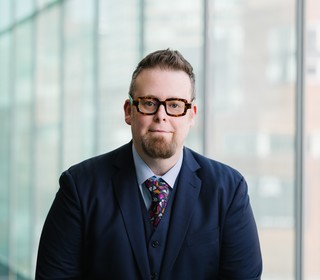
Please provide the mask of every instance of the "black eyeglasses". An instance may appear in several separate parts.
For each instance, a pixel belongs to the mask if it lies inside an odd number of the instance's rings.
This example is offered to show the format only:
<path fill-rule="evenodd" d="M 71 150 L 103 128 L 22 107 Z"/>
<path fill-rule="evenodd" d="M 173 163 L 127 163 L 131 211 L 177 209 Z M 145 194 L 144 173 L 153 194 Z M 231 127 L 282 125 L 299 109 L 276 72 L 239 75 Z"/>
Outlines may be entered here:
<path fill-rule="evenodd" d="M 160 101 L 159 99 L 151 97 L 145 96 L 147 97 L 139 97 L 134 100 L 133 99 L 131 95 L 129 95 L 130 103 L 135 106 L 136 106 L 138 112 L 144 115 L 152 115 L 156 114 L 161 104 L 165 107 L 166 114 L 169 116 L 177 117 L 184 116 L 189 108 L 190 110 L 192 105 L 192 104 L 187 101 L 186 99 L 174 98 L 169 98 L 163 101 Z"/>

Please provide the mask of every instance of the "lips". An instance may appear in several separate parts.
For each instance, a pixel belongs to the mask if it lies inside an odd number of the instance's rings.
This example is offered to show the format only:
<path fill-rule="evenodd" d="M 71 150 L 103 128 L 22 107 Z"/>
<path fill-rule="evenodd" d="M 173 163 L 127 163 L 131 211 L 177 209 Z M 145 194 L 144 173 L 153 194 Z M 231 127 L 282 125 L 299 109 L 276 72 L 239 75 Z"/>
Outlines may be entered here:
<path fill-rule="evenodd" d="M 161 129 L 149 129 L 149 132 L 154 133 L 172 133 L 172 132 L 167 130 Z"/>

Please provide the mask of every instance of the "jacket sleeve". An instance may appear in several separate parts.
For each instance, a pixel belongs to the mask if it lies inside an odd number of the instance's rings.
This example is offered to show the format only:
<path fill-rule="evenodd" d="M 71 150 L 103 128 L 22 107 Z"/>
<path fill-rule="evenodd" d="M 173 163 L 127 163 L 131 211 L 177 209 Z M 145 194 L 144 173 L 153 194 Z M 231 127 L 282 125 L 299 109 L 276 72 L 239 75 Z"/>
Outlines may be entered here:
<path fill-rule="evenodd" d="M 238 280 L 257 280 L 261 278 L 262 270 L 262 260 L 258 235 L 256 225 L 251 207 L 250 205 L 247 185 L 243 177 L 242 177 L 231 200 L 222 230 L 221 245 L 221 258 L 220 271 L 219 275 L 221 280 L 231 279 Z"/>
<path fill-rule="evenodd" d="M 60 176 L 60 188 L 57 193 L 46 219 L 42 232 L 39 245 L 36 269 L 36 279 L 81 279 L 81 265 L 82 237 L 80 204 L 75 185 L 70 173 L 67 171 Z"/>

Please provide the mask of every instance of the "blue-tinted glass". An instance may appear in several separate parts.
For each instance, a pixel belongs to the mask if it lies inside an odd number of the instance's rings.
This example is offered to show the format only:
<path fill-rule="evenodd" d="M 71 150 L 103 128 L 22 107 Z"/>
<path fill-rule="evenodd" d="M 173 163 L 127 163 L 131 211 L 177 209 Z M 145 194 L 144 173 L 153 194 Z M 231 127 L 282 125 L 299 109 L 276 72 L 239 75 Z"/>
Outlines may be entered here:
<path fill-rule="evenodd" d="M 295 25 L 294 20 L 295 8 L 294 3 L 262 1 L 246 3 L 237 1 L 228 1 L 219 0 L 211 2 L 210 10 L 208 47 L 210 55 L 208 76 L 208 90 L 207 119 L 207 139 L 209 155 L 236 167 L 247 179 L 253 208 L 259 228 L 264 264 L 264 279 L 294 279 L 294 200 L 295 196 L 294 167 L 294 154 L 295 120 L 294 116 L 295 100 L 295 43 L 294 39 Z M 279 4 L 286 7 L 285 13 L 279 8 Z M 260 13 L 261 8 L 264 12 Z"/>
<path fill-rule="evenodd" d="M 63 65 L 64 77 L 63 92 L 64 90 L 63 105 L 64 118 L 63 127 L 63 167 L 66 168 L 70 165 L 90 156 L 93 155 L 95 147 L 95 129 L 96 125 L 95 120 L 96 113 L 95 109 L 94 74 L 94 22 L 94 1 L 72 1 L 66 1 L 65 8 L 64 35 L 64 58 Z"/>
<path fill-rule="evenodd" d="M 0 33 L 11 25 L 13 20 L 12 15 L 12 8 L 11 10 L 12 4 L 11 6 L 12 2 L 11 0 L 4 0 L 0 1 Z"/>
<path fill-rule="evenodd" d="M 29 16 L 33 13 L 35 8 L 34 5 L 34 0 L 15 0 L 14 7 L 15 7 L 14 16 L 15 21 L 17 22 Z"/>
<path fill-rule="evenodd" d="M 10 165 L 10 125 L 11 127 L 10 118 L 10 60 L 11 38 L 9 33 L 0 37 L 0 121 L 0 182 L 1 180 L 0 189 L 0 258 L 5 264 L 8 260 L 9 242 L 9 191 L 10 173 L 9 175 Z"/>
<path fill-rule="evenodd" d="M 33 199 L 35 203 L 34 208 L 34 238 L 36 245 L 44 221 L 55 193 L 58 187 L 58 178 L 61 171 L 60 167 L 61 157 L 61 127 L 62 109 L 60 105 L 61 99 L 61 77 L 60 72 L 61 58 L 60 47 L 61 43 L 60 39 L 59 28 L 61 20 L 60 15 L 60 6 L 55 6 L 50 9 L 43 12 L 37 17 L 36 39 L 35 44 L 36 48 L 35 59 L 35 82 L 34 105 L 33 142 L 34 140 L 33 160 L 34 176 L 33 181 L 34 195 Z"/>
<path fill-rule="evenodd" d="M 304 2 L 306 6 L 305 13 L 306 22 L 305 25 L 305 99 L 304 109 L 305 121 L 304 128 L 306 133 L 305 140 L 305 144 L 304 173 L 304 194 L 303 201 L 305 202 L 303 222 L 304 220 L 304 237 L 303 241 L 305 246 L 303 255 L 304 265 L 304 272 L 303 279 L 320 279 L 320 222 L 320 205 L 319 201 L 320 195 L 320 187 L 319 189 L 320 176 L 320 86 L 320 2 L 316 0 L 308 0 Z"/>
<path fill-rule="evenodd" d="M 99 60 L 98 64 L 99 74 L 98 78 L 99 82 L 98 111 L 99 109 L 98 122 L 98 152 L 104 152 L 120 145 L 120 143 L 125 143 L 131 139 L 129 126 L 125 124 L 124 120 L 123 105 L 127 97 L 131 75 L 140 57 L 139 48 L 141 33 L 140 35 L 139 1 L 115 0 L 104 0 L 100 2 L 98 30 L 99 50 Z"/>
<path fill-rule="evenodd" d="M 33 119 L 33 81 L 32 30 L 32 21 L 20 26 L 15 31 L 15 46 L 13 56 L 11 62 L 13 66 L 12 104 L 11 111 L 14 115 L 11 122 L 10 167 L 10 181 L 9 188 L 10 197 L 9 201 L 10 205 L 10 210 L 9 245 L 10 259 L 14 260 L 17 270 L 21 273 L 26 275 L 31 273 L 31 261 L 29 257 L 31 254 L 31 246 L 30 242 L 32 233 L 31 218 L 32 210 L 31 206 L 32 188 L 32 166 L 32 151 L 33 139 L 32 135 Z"/>
<path fill-rule="evenodd" d="M 53 2 L 61 2 L 56 4 L 59 5 L 61 5 L 63 1 L 57 0 L 36 0 L 36 5 L 38 9 L 40 9 L 48 5 L 53 4 L 55 3 Z M 19 0 L 21 1 L 23 0 Z M 63 0 L 65 1 L 67 0 Z"/>

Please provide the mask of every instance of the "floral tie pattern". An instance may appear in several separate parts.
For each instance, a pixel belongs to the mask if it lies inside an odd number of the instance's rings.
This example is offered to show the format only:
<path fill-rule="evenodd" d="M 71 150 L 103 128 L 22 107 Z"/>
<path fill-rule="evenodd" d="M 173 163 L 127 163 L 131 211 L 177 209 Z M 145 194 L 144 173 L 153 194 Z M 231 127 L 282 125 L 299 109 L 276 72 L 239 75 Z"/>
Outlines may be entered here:
<path fill-rule="evenodd" d="M 152 200 L 151 206 L 149 210 L 149 214 L 153 227 L 156 228 L 164 214 L 165 209 L 167 205 L 168 200 L 169 186 L 163 179 L 157 179 L 156 177 L 152 177 L 148 179 L 144 183 L 146 187 L 147 187 L 151 194 Z"/>

